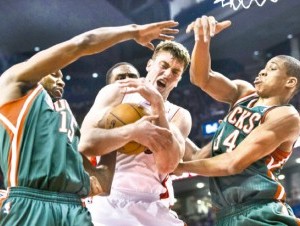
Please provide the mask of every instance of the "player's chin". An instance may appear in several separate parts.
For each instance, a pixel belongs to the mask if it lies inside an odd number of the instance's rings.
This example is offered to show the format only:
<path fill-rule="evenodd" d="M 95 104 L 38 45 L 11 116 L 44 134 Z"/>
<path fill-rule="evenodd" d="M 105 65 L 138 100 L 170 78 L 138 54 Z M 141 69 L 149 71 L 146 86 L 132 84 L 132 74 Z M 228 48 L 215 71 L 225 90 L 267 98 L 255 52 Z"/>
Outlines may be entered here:
<path fill-rule="evenodd" d="M 161 94 L 164 93 L 164 92 L 166 88 L 167 87 L 157 85 L 156 88 Z"/>
<path fill-rule="evenodd" d="M 57 95 L 59 94 L 57 94 L 53 95 L 55 94 L 51 95 L 52 99 L 57 100 L 62 99 L 62 94 Z"/>
<path fill-rule="evenodd" d="M 53 93 L 53 97 L 56 99 L 61 99 L 63 96 L 63 92 L 59 90 L 55 90 Z"/>

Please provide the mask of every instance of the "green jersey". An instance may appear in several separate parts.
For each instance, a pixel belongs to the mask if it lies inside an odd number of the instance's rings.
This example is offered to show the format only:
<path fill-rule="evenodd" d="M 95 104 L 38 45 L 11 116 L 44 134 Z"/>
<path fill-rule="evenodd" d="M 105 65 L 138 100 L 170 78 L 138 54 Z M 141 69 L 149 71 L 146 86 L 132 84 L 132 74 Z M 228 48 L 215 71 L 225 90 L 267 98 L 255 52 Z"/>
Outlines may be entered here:
<path fill-rule="evenodd" d="M 53 103 L 50 97 L 40 84 L 26 96 L 10 102 L 0 107 L 0 135 L 1 139 L 0 143 L 1 153 L 0 163 L 4 178 L 5 187 L 16 187 L 18 186 L 50 191 L 77 194 L 81 197 L 88 196 L 90 183 L 88 174 L 84 170 L 81 156 L 77 149 L 80 134 L 78 125 L 66 101 L 62 99 Z"/>
<path fill-rule="evenodd" d="M 291 153 L 276 149 L 269 155 L 255 162 L 242 172 L 239 174 L 223 177 L 214 177 L 210 178 L 210 188 L 212 200 L 215 207 L 221 209 L 230 206 L 242 203 L 252 202 L 256 200 L 277 200 L 284 201 L 287 196 L 283 187 L 278 181 L 277 176 L 284 163 L 287 161 Z M 234 149 L 246 138 L 249 133 L 263 122 L 266 115 L 269 111 L 278 106 L 269 107 L 263 106 L 253 106 L 259 97 L 255 94 L 252 94 L 239 100 L 232 108 L 220 125 L 213 138 L 212 156 L 216 156 L 226 152 L 236 151 Z"/>

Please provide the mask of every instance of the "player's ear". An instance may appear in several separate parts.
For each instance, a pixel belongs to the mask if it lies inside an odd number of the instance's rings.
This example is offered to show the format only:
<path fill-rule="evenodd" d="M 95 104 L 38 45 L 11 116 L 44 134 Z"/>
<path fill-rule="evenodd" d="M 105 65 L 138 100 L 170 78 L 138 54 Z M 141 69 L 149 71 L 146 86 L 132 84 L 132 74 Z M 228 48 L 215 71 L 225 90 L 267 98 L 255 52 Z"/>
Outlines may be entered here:
<path fill-rule="evenodd" d="M 147 63 L 146 69 L 147 73 L 149 71 L 151 66 L 152 66 L 153 62 L 152 58 L 151 60 L 150 58 Z"/>
<path fill-rule="evenodd" d="M 298 83 L 298 79 L 295 77 L 289 77 L 286 83 L 286 86 L 290 88 L 292 88 L 296 87 Z"/>

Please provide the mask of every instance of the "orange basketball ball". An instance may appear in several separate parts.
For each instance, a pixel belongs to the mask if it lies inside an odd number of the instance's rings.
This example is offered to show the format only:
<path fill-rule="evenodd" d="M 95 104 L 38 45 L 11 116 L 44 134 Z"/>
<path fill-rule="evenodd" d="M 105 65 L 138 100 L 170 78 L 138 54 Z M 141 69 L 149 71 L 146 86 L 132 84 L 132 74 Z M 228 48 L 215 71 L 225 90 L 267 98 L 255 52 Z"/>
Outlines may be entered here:
<path fill-rule="evenodd" d="M 148 110 L 143 107 L 137 104 L 131 103 L 122 103 L 113 108 L 107 115 L 106 113 L 105 124 L 105 129 L 109 129 L 122 126 L 128 124 L 132 123 L 138 120 L 144 116 L 145 115 L 149 115 Z M 132 155 L 136 155 L 140 153 L 145 151 L 147 148 L 144 146 L 140 144 L 133 141 L 128 143 L 119 149 L 118 151 L 124 154 Z"/>

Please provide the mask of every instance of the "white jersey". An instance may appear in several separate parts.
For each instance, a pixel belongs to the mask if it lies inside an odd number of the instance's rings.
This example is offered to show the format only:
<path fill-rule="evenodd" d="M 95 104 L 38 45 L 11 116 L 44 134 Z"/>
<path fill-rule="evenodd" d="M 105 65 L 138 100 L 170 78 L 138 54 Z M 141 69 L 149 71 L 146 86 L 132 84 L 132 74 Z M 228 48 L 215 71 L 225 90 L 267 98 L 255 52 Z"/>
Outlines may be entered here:
<path fill-rule="evenodd" d="M 159 198 L 161 194 L 166 193 L 166 187 L 162 184 L 165 179 L 168 175 L 159 173 L 155 164 L 153 154 L 147 154 L 143 152 L 137 155 L 129 155 L 118 153 L 116 166 L 114 178 L 112 188 L 123 192 L 132 192 L 149 193 Z M 140 105 L 151 110 L 150 104 L 138 93 L 126 94 L 122 102 L 123 103 L 135 103 Z M 169 122 L 179 109 L 179 107 L 167 101 L 165 103 L 166 116 Z"/>
<path fill-rule="evenodd" d="M 116 167 L 110 195 L 108 197 L 96 196 L 91 199 L 86 199 L 86 204 L 92 216 L 93 224 L 96 226 L 154 226 L 162 225 L 175 226 L 184 226 L 184 222 L 177 217 L 177 214 L 169 209 L 173 196 L 173 190 L 170 177 L 166 174 L 160 174 L 157 169 L 154 159 L 153 154 L 141 153 L 137 155 L 127 155 L 118 153 Z M 138 94 L 126 94 L 122 102 L 125 103 L 136 103 L 150 109 L 151 108 L 148 102 Z M 180 108 L 177 106 L 167 101 L 165 103 L 166 116 L 169 122 Z"/>

